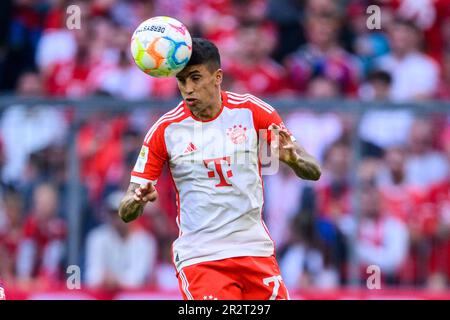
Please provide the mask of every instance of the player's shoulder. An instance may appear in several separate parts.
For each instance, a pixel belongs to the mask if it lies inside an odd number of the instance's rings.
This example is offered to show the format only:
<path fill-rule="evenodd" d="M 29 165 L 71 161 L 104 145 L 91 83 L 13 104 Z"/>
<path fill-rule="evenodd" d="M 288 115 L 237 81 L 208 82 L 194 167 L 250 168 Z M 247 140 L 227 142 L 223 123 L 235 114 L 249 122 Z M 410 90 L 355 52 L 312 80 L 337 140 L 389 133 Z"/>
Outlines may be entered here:
<path fill-rule="evenodd" d="M 149 142 L 152 137 L 157 133 L 163 133 L 164 131 L 170 124 L 179 122 L 188 117 L 189 116 L 182 100 L 177 106 L 164 114 L 154 123 L 147 133 L 145 137 L 145 142 Z"/>
<path fill-rule="evenodd" d="M 175 122 L 179 121 L 187 116 L 187 114 L 186 109 L 184 105 L 184 101 L 181 101 L 176 107 L 170 110 L 161 116 L 155 124 L 161 122 L 168 123 Z"/>
<path fill-rule="evenodd" d="M 228 105 L 232 108 L 245 108 L 249 109 L 253 112 L 269 114 L 272 114 L 275 110 L 270 104 L 257 97 L 253 95 L 248 93 L 244 94 L 238 94 L 230 91 L 226 91 Z"/>

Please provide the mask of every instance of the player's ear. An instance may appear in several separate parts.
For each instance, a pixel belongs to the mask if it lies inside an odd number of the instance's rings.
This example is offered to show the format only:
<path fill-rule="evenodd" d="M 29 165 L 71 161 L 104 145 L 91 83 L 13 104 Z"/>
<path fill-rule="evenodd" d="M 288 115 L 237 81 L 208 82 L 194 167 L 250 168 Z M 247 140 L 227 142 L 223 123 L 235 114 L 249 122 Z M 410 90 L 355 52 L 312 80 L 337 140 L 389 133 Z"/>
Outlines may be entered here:
<path fill-rule="evenodd" d="M 215 79 L 216 85 L 220 85 L 222 83 L 223 77 L 223 73 L 222 69 L 218 69 L 217 71 L 216 69 L 215 75 Z"/>

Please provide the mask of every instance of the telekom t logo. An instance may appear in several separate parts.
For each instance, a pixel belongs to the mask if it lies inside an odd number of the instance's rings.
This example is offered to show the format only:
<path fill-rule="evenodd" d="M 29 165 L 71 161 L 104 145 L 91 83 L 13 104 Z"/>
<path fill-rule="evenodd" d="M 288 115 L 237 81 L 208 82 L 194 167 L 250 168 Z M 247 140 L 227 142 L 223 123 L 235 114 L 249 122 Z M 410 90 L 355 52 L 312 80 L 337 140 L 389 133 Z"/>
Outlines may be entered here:
<path fill-rule="evenodd" d="M 228 183 L 225 178 L 224 173 L 222 169 L 222 165 L 224 164 L 228 165 L 229 168 L 231 164 L 231 160 L 230 156 L 226 156 L 218 158 L 208 159 L 203 160 L 203 162 L 206 168 L 211 169 L 208 167 L 209 163 L 213 162 L 214 164 L 214 169 L 209 171 L 208 172 L 208 177 L 213 179 L 216 175 L 216 172 L 219 177 L 220 182 L 214 186 L 217 187 L 232 186 L 232 184 Z M 227 170 L 226 169 L 226 174 L 229 178 L 233 176 L 231 169 Z"/>

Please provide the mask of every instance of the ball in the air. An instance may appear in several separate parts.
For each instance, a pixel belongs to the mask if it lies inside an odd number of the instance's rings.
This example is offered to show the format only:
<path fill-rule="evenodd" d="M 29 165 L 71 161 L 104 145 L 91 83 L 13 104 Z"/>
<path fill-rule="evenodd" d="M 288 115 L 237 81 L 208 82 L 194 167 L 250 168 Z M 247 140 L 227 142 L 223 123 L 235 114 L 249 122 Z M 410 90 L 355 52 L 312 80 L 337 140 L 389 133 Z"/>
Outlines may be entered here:
<path fill-rule="evenodd" d="M 144 72 L 149 75 L 156 77 L 167 77 L 174 76 L 185 67 L 191 57 L 192 49 L 192 40 L 189 32 L 185 26 L 179 21 L 173 18 L 165 16 L 157 16 L 144 21 L 137 27 L 132 36 L 131 43 L 131 50 L 132 56 L 137 66 Z"/>

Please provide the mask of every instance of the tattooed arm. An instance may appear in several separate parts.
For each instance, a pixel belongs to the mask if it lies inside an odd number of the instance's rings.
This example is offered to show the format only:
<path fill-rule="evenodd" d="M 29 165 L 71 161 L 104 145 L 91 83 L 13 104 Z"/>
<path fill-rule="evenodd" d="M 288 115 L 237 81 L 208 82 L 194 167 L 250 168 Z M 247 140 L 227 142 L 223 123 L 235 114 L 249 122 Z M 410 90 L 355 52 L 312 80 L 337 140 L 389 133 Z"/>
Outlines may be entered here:
<path fill-rule="evenodd" d="M 146 203 L 155 201 L 157 198 L 157 192 L 153 185 L 149 183 L 145 185 L 140 185 L 136 183 L 131 182 L 127 191 L 125 195 L 120 204 L 119 210 L 118 214 L 124 222 L 129 222 L 134 220 L 140 216 Z"/>
<path fill-rule="evenodd" d="M 272 146 L 274 148 L 278 148 L 280 160 L 290 166 L 298 177 L 307 180 L 311 180 L 318 181 L 321 175 L 321 169 L 316 159 L 311 155 L 301 146 L 293 141 L 287 131 L 274 124 L 269 127 L 278 137 L 278 145 L 274 142 Z"/>

